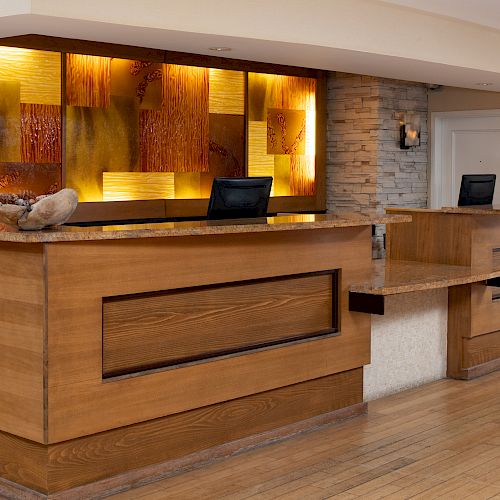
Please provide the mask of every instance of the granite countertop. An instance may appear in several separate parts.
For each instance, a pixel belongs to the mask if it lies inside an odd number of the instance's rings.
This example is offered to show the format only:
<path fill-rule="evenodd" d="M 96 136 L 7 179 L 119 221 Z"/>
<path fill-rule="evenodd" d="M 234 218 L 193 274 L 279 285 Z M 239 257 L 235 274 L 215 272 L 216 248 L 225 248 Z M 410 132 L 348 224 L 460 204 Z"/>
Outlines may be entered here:
<path fill-rule="evenodd" d="M 373 295 L 388 295 L 440 288 L 478 282 L 491 278 L 500 277 L 500 267 L 492 263 L 491 267 L 474 267 L 426 263 L 400 260 L 382 259 L 373 261 L 371 279 L 365 283 L 353 284 L 349 291 Z"/>
<path fill-rule="evenodd" d="M 457 214 L 480 215 L 500 215 L 500 206 L 496 205 L 480 205 L 476 206 L 446 207 L 442 207 L 441 209 L 419 208 L 393 207 L 385 209 L 388 214 L 393 213 L 399 213 L 406 212 L 410 214 L 413 213 L 440 213 Z"/>
<path fill-rule="evenodd" d="M 376 224 L 411 222 L 411 215 L 395 215 L 372 213 L 343 213 L 341 214 L 306 214 L 284 215 L 259 219 L 247 219 L 212 221 L 196 221 L 131 224 L 81 227 L 59 226 L 38 231 L 22 231 L 14 227 L 3 224 L 0 225 L 0 241 L 27 243 L 43 243 L 73 241 L 85 241 L 119 239 L 209 235 L 270 232 L 280 231 L 305 230 L 365 226 Z"/>

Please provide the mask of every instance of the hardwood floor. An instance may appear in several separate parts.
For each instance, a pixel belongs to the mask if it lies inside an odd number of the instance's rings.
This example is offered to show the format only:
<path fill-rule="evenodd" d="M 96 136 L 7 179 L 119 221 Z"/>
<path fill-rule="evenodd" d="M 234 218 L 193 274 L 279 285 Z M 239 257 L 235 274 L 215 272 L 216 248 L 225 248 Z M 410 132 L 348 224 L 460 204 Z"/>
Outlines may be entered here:
<path fill-rule="evenodd" d="M 475 499 L 500 498 L 500 371 L 472 381 L 444 380 L 369 403 L 368 415 L 295 437 L 286 441 L 266 446 L 196 470 L 110 497 L 114 500 L 213 499 L 237 500 L 244 499 L 351 499 L 356 498 L 371 499 L 425 499 L 440 498 Z"/>

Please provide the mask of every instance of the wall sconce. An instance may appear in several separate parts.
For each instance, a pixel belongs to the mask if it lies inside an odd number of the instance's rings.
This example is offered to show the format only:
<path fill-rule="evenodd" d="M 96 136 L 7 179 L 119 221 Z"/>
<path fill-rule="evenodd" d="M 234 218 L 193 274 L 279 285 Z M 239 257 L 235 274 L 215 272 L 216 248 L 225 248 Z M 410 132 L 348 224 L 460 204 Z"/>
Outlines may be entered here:
<path fill-rule="evenodd" d="M 420 145 L 420 117 L 416 115 L 405 115 L 404 119 L 400 123 L 400 148 L 405 150 Z"/>

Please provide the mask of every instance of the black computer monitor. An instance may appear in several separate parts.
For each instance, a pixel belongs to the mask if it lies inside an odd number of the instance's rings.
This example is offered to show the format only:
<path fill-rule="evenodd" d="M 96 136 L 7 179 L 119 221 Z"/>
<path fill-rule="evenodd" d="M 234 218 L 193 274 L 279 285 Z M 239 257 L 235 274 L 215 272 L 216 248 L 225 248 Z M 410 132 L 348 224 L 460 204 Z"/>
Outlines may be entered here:
<path fill-rule="evenodd" d="M 207 219 L 214 220 L 227 219 L 264 217 L 266 216 L 273 177 L 231 178 L 227 178 L 219 177 L 214 179 L 208 208 Z"/>
<path fill-rule="evenodd" d="M 462 176 L 459 198 L 458 202 L 458 206 L 483 205 L 491 205 L 493 202 L 494 191 L 496 178 L 496 174 L 470 174 Z"/>

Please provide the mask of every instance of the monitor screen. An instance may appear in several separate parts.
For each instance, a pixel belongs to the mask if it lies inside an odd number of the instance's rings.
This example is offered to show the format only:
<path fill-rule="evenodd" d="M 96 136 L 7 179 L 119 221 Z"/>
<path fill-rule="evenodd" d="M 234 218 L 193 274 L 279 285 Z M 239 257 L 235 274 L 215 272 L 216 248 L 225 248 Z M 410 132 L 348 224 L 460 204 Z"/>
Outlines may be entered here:
<path fill-rule="evenodd" d="M 226 178 L 220 177 L 214 179 L 208 209 L 207 220 L 266 217 L 273 177 L 233 178 Z"/>
<path fill-rule="evenodd" d="M 496 174 L 470 174 L 462 176 L 459 198 L 458 202 L 458 206 L 481 205 L 491 205 L 493 202 L 494 191 L 496 178 Z"/>

